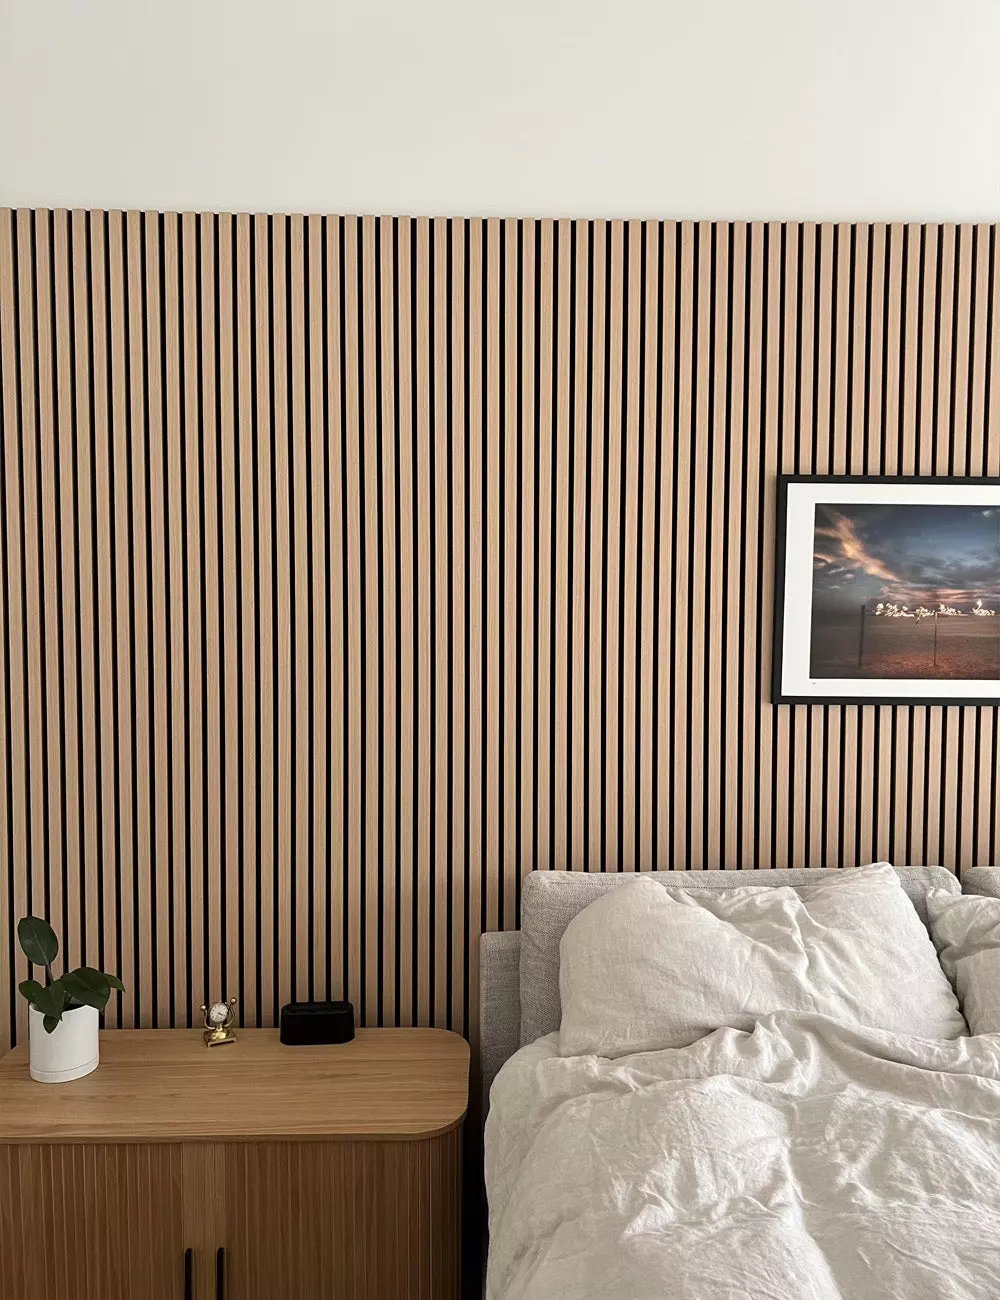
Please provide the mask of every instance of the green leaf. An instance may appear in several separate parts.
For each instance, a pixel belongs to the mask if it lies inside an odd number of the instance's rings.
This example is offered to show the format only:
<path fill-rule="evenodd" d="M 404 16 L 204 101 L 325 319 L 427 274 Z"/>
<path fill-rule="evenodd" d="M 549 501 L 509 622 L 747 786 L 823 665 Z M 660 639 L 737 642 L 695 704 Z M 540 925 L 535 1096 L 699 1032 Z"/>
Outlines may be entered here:
<path fill-rule="evenodd" d="M 100 1011 L 104 1010 L 110 995 L 110 985 L 107 977 L 96 969 L 88 967 L 80 967 L 74 971 L 65 973 L 59 981 L 68 996 L 80 1004 L 93 1007 Z"/>
<path fill-rule="evenodd" d="M 106 973 L 104 973 L 104 977 L 107 981 L 110 987 L 121 992 L 125 992 L 125 988 L 122 982 L 117 976 Z"/>
<path fill-rule="evenodd" d="M 57 1021 L 61 1018 L 66 1002 L 66 992 L 59 980 L 47 986 L 39 986 L 39 991 L 33 1000 L 34 1007 L 46 1017 L 52 1017 Z"/>
<path fill-rule="evenodd" d="M 43 1027 L 46 1033 L 51 1034 L 59 1025 L 61 1017 L 47 1015 L 43 1017 Z"/>
<path fill-rule="evenodd" d="M 19 920 L 17 932 L 20 945 L 27 959 L 34 965 L 47 966 L 55 960 L 59 949 L 58 940 L 51 926 L 45 921 L 36 917 L 28 916 Z"/>
<path fill-rule="evenodd" d="M 37 981 L 29 979 L 19 983 L 18 988 L 22 995 L 29 1003 L 34 1004 L 39 995 L 43 993 L 43 986 Z"/>

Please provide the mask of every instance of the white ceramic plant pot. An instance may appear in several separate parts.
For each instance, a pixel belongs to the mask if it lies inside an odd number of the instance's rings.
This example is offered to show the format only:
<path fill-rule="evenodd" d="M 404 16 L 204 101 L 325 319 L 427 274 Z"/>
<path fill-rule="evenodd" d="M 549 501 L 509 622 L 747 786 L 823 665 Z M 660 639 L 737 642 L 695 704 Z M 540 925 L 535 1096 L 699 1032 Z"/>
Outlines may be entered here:
<path fill-rule="evenodd" d="M 64 1012 L 60 1022 L 51 1034 L 45 1032 L 42 1013 L 31 1006 L 29 1010 L 29 1050 L 31 1078 L 42 1083 L 62 1083 L 83 1077 L 97 1068 L 99 1061 L 99 1013 L 95 1008 L 88 1006 L 77 1007 Z"/>

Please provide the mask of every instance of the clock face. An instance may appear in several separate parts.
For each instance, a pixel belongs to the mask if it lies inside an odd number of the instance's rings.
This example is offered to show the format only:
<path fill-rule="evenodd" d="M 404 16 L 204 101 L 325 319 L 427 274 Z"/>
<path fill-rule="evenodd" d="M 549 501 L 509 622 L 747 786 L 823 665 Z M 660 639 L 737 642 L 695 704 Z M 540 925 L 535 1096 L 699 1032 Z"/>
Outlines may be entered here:
<path fill-rule="evenodd" d="M 224 1003 L 218 1002 L 211 1005 L 208 1012 L 208 1019 L 211 1024 L 219 1026 L 224 1025 L 229 1017 L 229 1007 Z"/>

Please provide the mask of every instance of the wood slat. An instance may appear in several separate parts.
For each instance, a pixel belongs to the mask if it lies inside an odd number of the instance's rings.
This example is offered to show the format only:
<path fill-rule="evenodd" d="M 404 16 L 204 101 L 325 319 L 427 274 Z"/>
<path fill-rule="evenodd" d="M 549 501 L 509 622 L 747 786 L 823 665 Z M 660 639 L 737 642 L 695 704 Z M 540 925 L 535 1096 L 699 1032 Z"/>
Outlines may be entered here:
<path fill-rule="evenodd" d="M 998 861 L 997 708 L 769 706 L 776 473 L 1000 473 L 1000 294 L 996 226 L 599 222 L 15 211 L 0 212 L 0 869 L 3 930 L 28 910 L 50 914 L 72 960 L 120 969 L 129 989 L 109 1007 L 108 1024 L 190 1025 L 204 999 L 237 994 L 247 1023 L 269 1025 L 290 997 L 350 996 L 363 1024 L 426 1023 L 476 1032 L 477 937 L 482 929 L 516 925 L 520 878 L 527 869 L 739 869 L 850 864 L 879 857 L 960 867 Z M 13 951 L 5 961 L 0 1049 L 25 1035 L 24 1007 L 9 992 L 27 972 Z"/>

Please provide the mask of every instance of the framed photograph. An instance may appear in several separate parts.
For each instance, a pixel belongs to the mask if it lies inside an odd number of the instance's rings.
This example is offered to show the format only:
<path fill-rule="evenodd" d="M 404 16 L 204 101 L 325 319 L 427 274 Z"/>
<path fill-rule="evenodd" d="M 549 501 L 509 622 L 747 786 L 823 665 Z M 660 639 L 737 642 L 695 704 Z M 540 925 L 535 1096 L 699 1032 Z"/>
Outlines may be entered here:
<path fill-rule="evenodd" d="M 1000 478 L 825 476 L 780 476 L 779 481 L 773 703 L 851 703 L 1000 704 Z"/>

